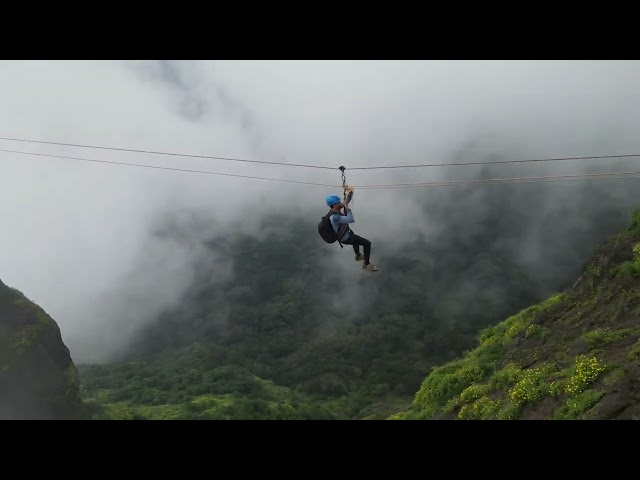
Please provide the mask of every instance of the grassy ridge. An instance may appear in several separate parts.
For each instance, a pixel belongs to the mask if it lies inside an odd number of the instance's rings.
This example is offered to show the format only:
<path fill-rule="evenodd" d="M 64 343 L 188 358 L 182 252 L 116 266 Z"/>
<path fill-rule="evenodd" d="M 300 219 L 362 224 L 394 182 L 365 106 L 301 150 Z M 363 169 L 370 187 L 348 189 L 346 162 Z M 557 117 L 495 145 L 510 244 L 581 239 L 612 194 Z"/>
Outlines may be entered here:
<path fill-rule="evenodd" d="M 607 418 L 611 415 L 640 415 L 640 409 L 632 395 L 626 396 L 618 390 L 624 382 L 639 383 L 637 375 L 640 356 L 640 239 L 640 213 L 635 211 L 632 224 L 628 231 L 615 236 L 601 246 L 573 287 L 521 312 L 494 326 L 484 329 L 479 336 L 477 347 L 454 361 L 433 369 L 424 380 L 410 407 L 390 416 L 389 419 L 509 419 L 532 418 L 554 419 Z"/>

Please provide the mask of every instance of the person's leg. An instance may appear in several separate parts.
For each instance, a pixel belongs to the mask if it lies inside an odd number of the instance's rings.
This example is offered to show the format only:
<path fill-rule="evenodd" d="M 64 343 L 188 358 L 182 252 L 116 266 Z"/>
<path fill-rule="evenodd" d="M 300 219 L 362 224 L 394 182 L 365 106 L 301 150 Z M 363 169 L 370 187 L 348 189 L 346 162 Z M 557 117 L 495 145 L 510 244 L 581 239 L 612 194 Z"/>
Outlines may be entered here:
<path fill-rule="evenodd" d="M 367 265 L 369 264 L 371 249 L 371 242 L 364 238 L 354 234 L 352 234 L 351 241 L 355 251 L 358 256 L 359 252 L 359 247 L 362 246 L 364 250 L 364 264 Z"/>
<path fill-rule="evenodd" d="M 360 253 L 360 243 L 359 243 L 353 239 L 358 236 L 356 236 L 351 230 L 349 238 L 345 241 L 341 243 L 345 244 L 352 245 L 355 256 L 356 261 L 364 260 L 364 256 Z"/>

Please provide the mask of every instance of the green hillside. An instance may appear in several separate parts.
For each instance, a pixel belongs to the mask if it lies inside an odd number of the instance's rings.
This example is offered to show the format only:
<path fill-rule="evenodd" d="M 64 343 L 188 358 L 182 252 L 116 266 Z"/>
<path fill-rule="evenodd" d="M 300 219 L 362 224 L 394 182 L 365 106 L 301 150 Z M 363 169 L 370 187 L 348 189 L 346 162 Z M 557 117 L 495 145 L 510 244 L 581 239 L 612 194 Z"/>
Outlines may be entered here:
<path fill-rule="evenodd" d="M 390 419 L 640 419 L 640 274 L 640 212 L 636 212 L 628 230 L 615 236 L 600 246 L 573 286 L 543 302 L 525 309 L 501 323 L 483 330 L 476 347 L 457 359 L 433 369 L 425 379 L 409 408 L 393 415 Z"/>
<path fill-rule="evenodd" d="M 474 347 L 479 331 L 545 298 L 551 285 L 541 286 L 537 278 L 506 255 L 506 240 L 487 233 L 475 235 L 472 229 L 455 231 L 438 241 L 416 240 L 401 251 L 385 257 L 384 274 L 363 275 L 350 252 L 341 252 L 346 263 L 360 275 L 346 282 L 344 270 L 327 268 L 327 248 L 318 248 L 316 237 L 300 233 L 309 229 L 303 220 L 266 219 L 274 222 L 276 234 L 263 239 L 243 234 L 231 241 L 215 237 L 210 243 L 211 249 L 231 261 L 231 275 L 223 281 L 205 266 L 179 308 L 167 312 L 139 335 L 127 356 L 109 365 L 79 365 L 86 398 L 90 403 L 108 406 L 97 418 L 179 418 L 184 419 L 229 418 L 263 419 L 290 418 L 384 419 L 409 406 L 427 373 Z M 567 285 L 580 269 L 575 265 L 556 277 L 556 285 Z M 492 350 L 491 358 L 500 355 Z"/>
<path fill-rule="evenodd" d="M 4 394 L 1 413 L 4 417 L 124 419 L 437 419 L 460 418 L 636 418 L 636 396 L 640 356 L 638 314 L 640 310 L 640 215 L 636 213 L 631 227 L 599 246 L 585 241 L 572 247 L 572 255 L 594 258 L 582 266 L 549 247 L 550 263 L 557 268 L 552 284 L 548 272 L 525 268 L 511 252 L 522 243 L 522 237 L 491 234 L 492 230 L 515 232 L 512 215 L 493 215 L 489 231 L 475 230 L 471 224 L 435 239 L 417 238 L 397 251 L 374 250 L 384 261 L 384 269 L 374 275 L 364 273 L 349 251 L 338 252 L 345 264 L 340 268 L 318 244 L 303 219 L 267 218 L 275 232 L 262 238 L 246 234 L 213 237 L 208 244 L 212 254 L 229 260 L 224 270 L 216 262 L 201 262 L 191 288 L 176 308 L 164 312 L 134 337 L 126 355 L 108 364 L 74 366 L 55 321 L 16 290 L 0 284 L 0 385 Z"/>
<path fill-rule="evenodd" d="M 303 410 L 308 403 L 332 418 L 384 418 L 408 404 L 430 368 L 452 358 L 472 345 L 478 329 L 537 300 L 541 296 L 522 268 L 481 247 L 468 248 L 463 255 L 453 256 L 444 241 L 425 256 L 426 245 L 420 240 L 385 261 L 384 276 L 365 275 L 350 251 L 340 251 L 347 268 L 355 269 L 355 280 L 344 281 L 345 271 L 327 266 L 329 248 L 319 247 L 316 236 L 299 234 L 308 226 L 301 221 L 289 221 L 273 236 L 262 239 L 242 235 L 232 241 L 212 240 L 211 249 L 229 259 L 233 267 L 229 278 L 222 283 L 214 271 L 203 270 L 179 308 L 166 313 L 139 335 L 127 358 L 110 366 L 79 366 L 88 398 L 104 398 L 145 415 L 154 404 L 174 413 L 179 405 L 183 415 L 198 417 L 192 406 L 204 395 L 231 395 L 232 403 L 225 416 L 264 417 L 264 413 L 249 414 L 241 398 L 283 403 L 291 395 Z M 217 379 L 222 369 L 232 366 L 240 379 L 246 374 L 256 382 L 267 381 L 280 387 L 274 400 L 240 389 L 232 381 L 222 390 Z M 472 312 L 460 308 L 462 302 L 471 302 L 481 307 Z M 485 288 L 473 288 L 481 282 Z"/>

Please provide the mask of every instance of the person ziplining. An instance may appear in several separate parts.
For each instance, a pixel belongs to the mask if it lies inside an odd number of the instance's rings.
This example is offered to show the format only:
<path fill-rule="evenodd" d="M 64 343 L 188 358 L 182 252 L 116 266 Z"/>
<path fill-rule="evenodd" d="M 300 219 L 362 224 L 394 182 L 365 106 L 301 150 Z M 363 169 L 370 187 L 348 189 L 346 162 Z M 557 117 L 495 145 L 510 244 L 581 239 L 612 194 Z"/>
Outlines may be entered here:
<path fill-rule="evenodd" d="M 340 167 L 342 174 L 344 194 L 344 201 L 338 196 L 334 194 L 326 196 L 326 204 L 330 207 L 330 211 L 323 217 L 318 225 L 318 230 L 321 237 L 328 243 L 333 243 L 338 242 L 343 249 L 343 244 L 352 245 L 354 252 L 356 261 L 363 261 L 363 269 L 369 272 L 377 272 L 377 267 L 370 262 L 371 248 L 371 241 L 354 233 L 350 227 L 355 221 L 352 209 L 348 206 L 353 197 L 354 189 L 346 185 L 346 181 L 344 173 L 344 167 Z M 359 251 L 362 245 L 364 254 Z"/>

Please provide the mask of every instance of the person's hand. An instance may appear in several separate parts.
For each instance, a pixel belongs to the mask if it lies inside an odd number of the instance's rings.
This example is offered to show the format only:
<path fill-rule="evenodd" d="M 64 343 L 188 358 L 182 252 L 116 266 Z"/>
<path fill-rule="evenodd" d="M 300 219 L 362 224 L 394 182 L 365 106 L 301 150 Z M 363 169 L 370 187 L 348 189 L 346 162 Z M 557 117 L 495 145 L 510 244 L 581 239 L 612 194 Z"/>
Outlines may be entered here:
<path fill-rule="evenodd" d="M 353 195 L 353 187 L 346 186 L 345 189 L 346 196 L 345 205 L 348 205 Z"/>

